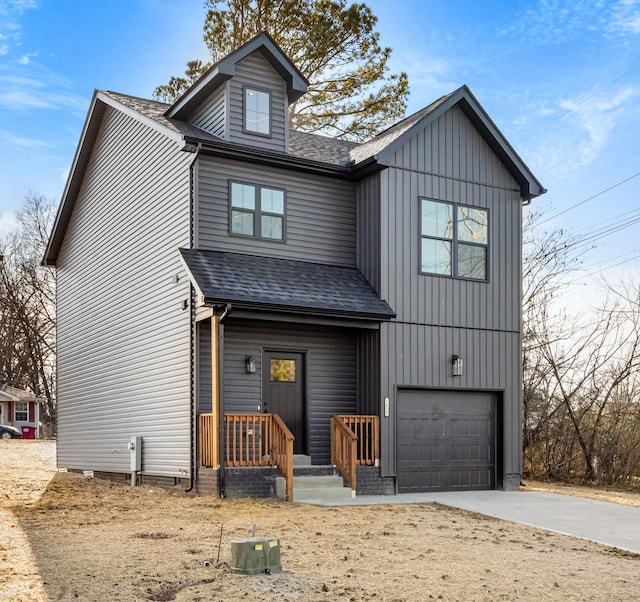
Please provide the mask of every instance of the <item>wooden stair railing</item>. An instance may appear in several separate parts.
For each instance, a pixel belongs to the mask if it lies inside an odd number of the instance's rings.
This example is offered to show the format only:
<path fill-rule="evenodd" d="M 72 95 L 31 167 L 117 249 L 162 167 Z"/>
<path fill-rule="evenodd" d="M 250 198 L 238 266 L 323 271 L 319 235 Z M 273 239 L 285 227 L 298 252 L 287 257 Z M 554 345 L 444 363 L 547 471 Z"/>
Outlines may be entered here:
<path fill-rule="evenodd" d="M 368 415 L 340 415 L 331 417 L 331 462 L 341 473 L 355 494 L 356 488 L 356 479 L 357 465 L 379 465 L 379 417 Z"/>
<path fill-rule="evenodd" d="M 277 414 L 224 414 L 225 434 L 224 446 L 225 454 L 225 466 L 240 467 L 267 466 L 275 466 L 285 479 L 286 500 L 291 502 L 293 498 L 293 447 L 294 437 L 282 420 Z M 214 430 L 215 426 L 212 414 L 199 414 L 200 438 L 200 462 L 202 466 L 213 466 L 213 460 L 216 455 L 212 445 L 216 439 Z"/>
<path fill-rule="evenodd" d="M 278 469 L 284 478 L 286 490 L 285 497 L 286 501 L 293 501 L 293 446 L 295 437 L 289 430 L 278 414 L 272 414 L 272 441 L 271 454 L 274 464 Z"/>
<path fill-rule="evenodd" d="M 339 416 L 331 416 L 331 462 L 340 472 L 347 481 L 353 493 L 356 491 L 356 461 L 357 437 L 346 425 Z"/>

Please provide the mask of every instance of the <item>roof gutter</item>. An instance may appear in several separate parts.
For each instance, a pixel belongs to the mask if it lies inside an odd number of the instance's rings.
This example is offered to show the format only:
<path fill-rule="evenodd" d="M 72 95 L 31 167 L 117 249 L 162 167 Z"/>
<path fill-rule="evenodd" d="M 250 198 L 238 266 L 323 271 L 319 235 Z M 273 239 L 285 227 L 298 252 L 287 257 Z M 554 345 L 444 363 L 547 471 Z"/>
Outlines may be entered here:
<path fill-rule="evenodd" d="M 200 147 L 202 154 L 250 163 L 298 171 L 348 180 L 358 180 L 372 172 L 381 170 L 385 167 L 377 165 L 378 156 L 371 157 L 356 165 L 352 163 L 345 165 L 335 165 L 303 158 L 292 155 L 260 149 L 258 154 L 254 148 L 225 141 L 203 141 L 185 136 L 184 140 L 186 144 L 196 144 Z"/>
<path fill-rule="evenodd" d="M 279 313 L 292 313 L 331 318 L 339 318 L 356 319 L 372 321 L 389 321 L 397 316 L 393 311 L 383 313 L 371 312 L 367 313 L 354 311 L 343 311 L 336 309 L 328 309 L 299 306 L 280 305 L 275 303 L 245 302 L 239 300 L 213 299 L 209 297 L 204 297 L 204 301 L 205 305 L 212 306 L 223 303 L 230 304 L 232 301 L 236 308 L 241 309 L 268 311 Z"/>

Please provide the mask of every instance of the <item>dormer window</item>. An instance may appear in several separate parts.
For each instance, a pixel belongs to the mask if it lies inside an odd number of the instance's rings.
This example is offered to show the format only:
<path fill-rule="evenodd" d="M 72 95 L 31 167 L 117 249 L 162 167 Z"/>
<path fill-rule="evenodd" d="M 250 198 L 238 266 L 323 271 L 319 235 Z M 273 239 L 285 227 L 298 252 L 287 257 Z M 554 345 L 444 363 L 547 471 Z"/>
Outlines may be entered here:
<path fill-rule="evenodd" d="M 245 132 L 269 137 L 271 134 L 271 93 L 267 91 L 246 87 L 244 89 L 244 128 Z"/>

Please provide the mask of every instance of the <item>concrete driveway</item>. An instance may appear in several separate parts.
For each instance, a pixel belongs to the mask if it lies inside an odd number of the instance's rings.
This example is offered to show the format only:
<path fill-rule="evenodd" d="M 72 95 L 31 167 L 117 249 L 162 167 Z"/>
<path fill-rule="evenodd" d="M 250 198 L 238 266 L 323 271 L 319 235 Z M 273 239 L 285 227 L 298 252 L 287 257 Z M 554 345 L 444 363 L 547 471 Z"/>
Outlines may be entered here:
<path fill-rule="evenodd" d="M 588 540 L 634 553 L 640 554 L 640 508 L 553 493 L 521 491 L 514 492 L 494 491 L 452 492 L 425 494 L 401 494 L 393 496 L 359 496 L 350 500 L 328 503 L 322 505 L 362 505 L 385 504 L 436 503 L 534 527 L 548 531 Z"/>

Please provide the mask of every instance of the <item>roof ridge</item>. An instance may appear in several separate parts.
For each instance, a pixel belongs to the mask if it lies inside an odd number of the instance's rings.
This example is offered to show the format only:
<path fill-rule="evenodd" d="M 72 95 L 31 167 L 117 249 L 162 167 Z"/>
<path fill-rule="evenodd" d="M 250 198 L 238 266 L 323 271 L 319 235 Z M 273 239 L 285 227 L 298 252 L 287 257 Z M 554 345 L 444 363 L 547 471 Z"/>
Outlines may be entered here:
<path fill-rule="evenodd" d="M 145 102 L 152 103 L 165 107 L 170 106 L 169 104 L 162 101 L 144 97 L 133 95 L 111 90 L 97 90 L 100 92 L 110 95 L 114 95 L 128 98 Z"/>

